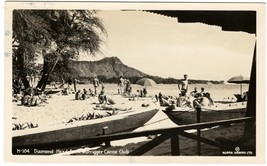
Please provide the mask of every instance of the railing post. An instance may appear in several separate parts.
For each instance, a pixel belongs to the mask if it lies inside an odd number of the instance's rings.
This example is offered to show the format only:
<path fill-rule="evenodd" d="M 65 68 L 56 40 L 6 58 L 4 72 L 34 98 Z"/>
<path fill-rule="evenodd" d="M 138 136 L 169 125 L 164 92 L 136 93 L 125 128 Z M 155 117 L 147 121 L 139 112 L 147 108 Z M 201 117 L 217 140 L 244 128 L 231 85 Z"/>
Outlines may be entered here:
<path fill-rule="evenodd" d="M 180 154 L 179 138 L 179 135 L 175 134 L 174 133 L 171 137 L 171 152 L 172 156 L 179 156 Z"/>
<path fill-rule="evenodd" d="M 201 153 L 201 143 L 200 139 L 201 135 L 201 129 L 198 128 L 197 131 L 197 138 L 198 136 L 197 145 L 197 155 L 199 155 L 200 157 Z M 201 116 L 201 108 L 200 107 L 196 107 L 197 117 L 197 123 L 200 123 L 201 121 L 200 114 Z"/>
<path fill-rule="evenodd" d="M 104 126 L 106 127 L 103 127 L 102 131 L 102 135 L 105 135 L 106 133 L 107 128 L 108 130 L 108 126 Z M 105 141 L 105 146 L 107 147 L 111 147 L 111 145 L 110 141 Z"/>

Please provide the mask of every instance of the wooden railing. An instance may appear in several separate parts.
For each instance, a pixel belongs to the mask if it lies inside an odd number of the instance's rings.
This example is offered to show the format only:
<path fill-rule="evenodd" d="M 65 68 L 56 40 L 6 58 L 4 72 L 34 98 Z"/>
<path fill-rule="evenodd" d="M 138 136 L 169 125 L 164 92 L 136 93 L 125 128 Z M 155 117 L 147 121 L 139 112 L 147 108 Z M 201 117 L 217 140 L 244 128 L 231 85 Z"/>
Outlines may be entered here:
<path fill-rule="evenodd" d="M 180 154 L 179 135 L 192 139 L 196 140 L 198 142 L 197 147 L 197 154 L 201 156 L 201 142 L 220 148 L 223 148 L 221 144 L 218 142 L 201 137 L 200 133 L 201 129 L 215 127 L 213 126 L 227 125 L 235 123 L 240 123 L 244 122 L 255 121 L 255 117 L 245 117 L 243 118 L 234 119 L 228 120 L 224 120 L 211 122 L 199 123 L 192 124 L 169 128 L 157 129 L 144 131 L 134 132 L 129 132 L 114 134 L 97 136 L 80 140 L 76 140 L 56 142 L 43 144 L 39 144 L 28 146 L 22 146 L 12 147 L 13 154 L 16 154 L 16 149 L 23 149 L 27 148 L 30 152 L 34 149 L 58 149 L 75 147 L 79 146 L 96 144 L 100 144 L 104 142 L 109 146 L 111 141 L 119 140 L 138 137 L 153 135 L 160 135 L 155 138 L 149 142 L 129 153 L 128 155 L 134 156 L 143 154 L 170 138 L 171 140 L 171 154 L 176 156 Z M 193 129 L 197 129 L 197 135 L 186 132 L 186 130 L 191 130 Z"/>

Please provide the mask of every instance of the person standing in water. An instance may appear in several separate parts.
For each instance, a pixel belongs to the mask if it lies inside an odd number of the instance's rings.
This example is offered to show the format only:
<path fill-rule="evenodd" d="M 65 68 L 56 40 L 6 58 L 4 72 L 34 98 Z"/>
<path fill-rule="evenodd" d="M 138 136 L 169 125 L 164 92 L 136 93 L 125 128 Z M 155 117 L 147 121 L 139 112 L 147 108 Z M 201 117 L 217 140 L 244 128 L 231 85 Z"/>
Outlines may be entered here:
<path fill-rule="evenodd" d="M 181 81 L 178 85 L 178 89 L 180 90 L 181 94 L 181 96 L 186 96 L 186 94 L 188 90 L 188 75 L 186 74 L 184 74 L 184 79 L 182 80 Z"/>

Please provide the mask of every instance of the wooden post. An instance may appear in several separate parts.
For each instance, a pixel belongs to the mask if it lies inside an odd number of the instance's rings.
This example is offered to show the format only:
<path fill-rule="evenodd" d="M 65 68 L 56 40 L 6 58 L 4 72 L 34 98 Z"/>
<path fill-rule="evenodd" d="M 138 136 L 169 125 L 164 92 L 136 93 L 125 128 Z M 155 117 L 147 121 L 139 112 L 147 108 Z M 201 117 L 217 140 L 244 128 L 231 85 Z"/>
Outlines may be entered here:
<path fill-rule="evenodd" d="M 172 156 L 179 156 L 180 154 L 179 138 L 179 135 L 175 134 L 174 133 L 171 137 L 171 152 Z"/>
<path fill-rule="evenodd" d="M 201 153 L 201 143 L 200 139 L 201 135 L 201 129 L 197 129 L 197 138 L 198 136 L 197 145 L 197 155 L 199 155 L 200 157 Z M 197 123 L 200 123 L 201 121 L 200 114 L 201 116 L 201 108 L 197 107 L 196 109 L 197 113 Z"/>
<path fill-rule="evenodd" d="M 102 131 L 102 135 L 105 135 L 106 133 L 107 128 L 108 130 L 108 126 L 104 126 L 106 127 L 103 127 Z M 110 141 L 105 141 L 105 146 L 107 147 L 111 147 L 111 145 Z"/>
<path fill-rule="evenodd" d="M 248 96 L 247 106 L 246 117 L 255 116 L 256 116 L 256 42 L 255 44 L 254 53 L 252 63 L 252 65 L 250 79 L 249 87 Z M 252 127 L 254 122 L 246 122 L 245 132 L 248 132 L 249 134 L 249 129 L 254 128 Z"/>

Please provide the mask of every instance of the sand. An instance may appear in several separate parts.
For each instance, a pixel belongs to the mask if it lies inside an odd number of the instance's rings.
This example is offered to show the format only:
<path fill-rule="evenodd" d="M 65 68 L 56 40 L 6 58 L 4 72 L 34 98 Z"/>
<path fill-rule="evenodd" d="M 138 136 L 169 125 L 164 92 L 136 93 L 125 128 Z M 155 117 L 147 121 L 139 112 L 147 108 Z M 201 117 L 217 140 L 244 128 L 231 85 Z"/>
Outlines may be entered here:
<path fill-rule="evenodd" d="M 91 97 L 84 100 L 75 100 L 74 94 L 65 95 L 55 94 L 46 100 L 49 103 L 43 103 L 37 106 L 31 107 L 25 106 L 21 106 L 19 102 L 13 102 L 13 111 L 12 122 L 18 124 L 23 124 L 27 123 L 38 124 L 39 128 L 58 125 L 66 123 L 74 117 L 80 117 L 89 113 L 93 114 L 93 113 L 102 115 L 106 115 L 108 112 L 112 113 L 111 109 L 107 111 L 101 110 L 98 109 L 102 107 L 98 103 L 98 97 Z M 129 101 L 128 98 L 124 98 L 119 95 L 109 95 L 108 97 L 117 102 L 113 105 L 106 105 L 106 106 L 118 109 L 122 111 L 118 111 L 119 113 L 124 111 L 125 110 L 134 110 L 138 108 L 140 109 L 141 105 L 147 103 L 151 103 L 153 102 L 151 98 L 144 99 L 140 99 L 136 101 Z"/>

